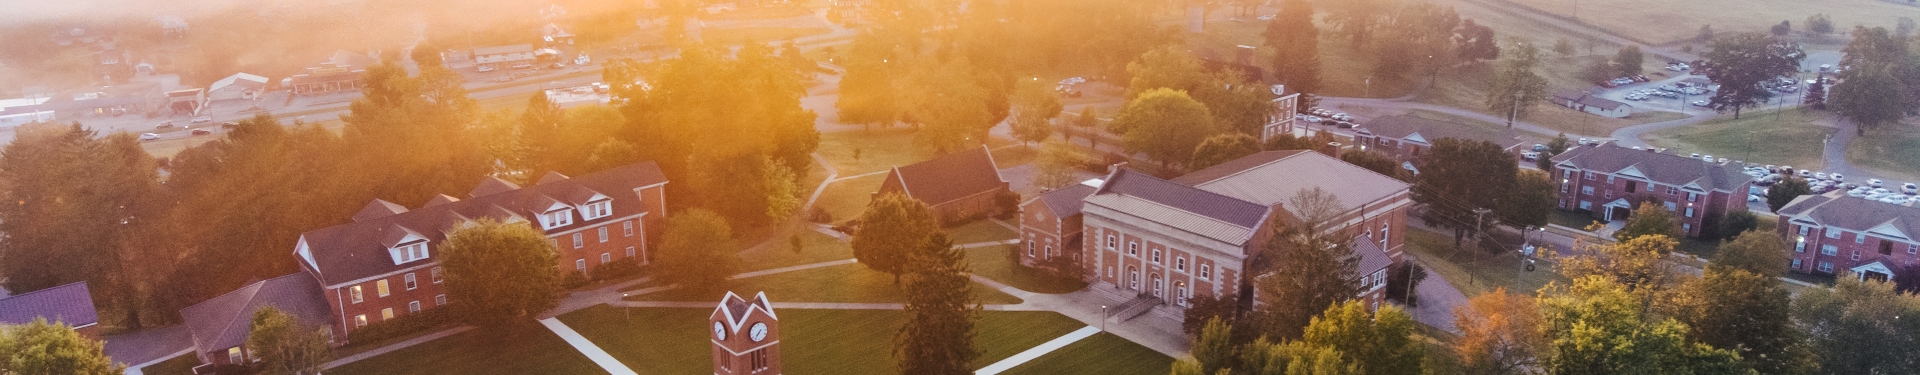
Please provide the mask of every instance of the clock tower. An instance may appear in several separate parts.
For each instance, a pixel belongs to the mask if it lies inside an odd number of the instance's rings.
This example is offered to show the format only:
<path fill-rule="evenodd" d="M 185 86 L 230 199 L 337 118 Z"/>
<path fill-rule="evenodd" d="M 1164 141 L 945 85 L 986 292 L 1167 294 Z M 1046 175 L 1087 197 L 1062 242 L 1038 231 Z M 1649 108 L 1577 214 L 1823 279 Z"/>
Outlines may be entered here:
<path fill-rule="evenodd" d="M 709 318 L 709 332 L 713 350 L 714 375 L 779 375 L 783 373 L 779 351 L 779 332 L 778 319 L 764 293 L 758 293 L 751 301 L 728 291 Z"/>

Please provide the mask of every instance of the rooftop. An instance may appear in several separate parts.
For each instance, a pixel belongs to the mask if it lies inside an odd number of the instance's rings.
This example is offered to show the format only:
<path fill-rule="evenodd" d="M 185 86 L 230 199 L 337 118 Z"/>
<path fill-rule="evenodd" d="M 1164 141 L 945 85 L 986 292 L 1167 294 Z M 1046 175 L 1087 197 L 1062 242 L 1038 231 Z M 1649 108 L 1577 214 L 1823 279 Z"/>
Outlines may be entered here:
<path fill-rule="evenodd" d="M 1203 190 L 1266 206 L 1281 205 L 1301 191 L 1316 187 L 1336 195 L 1342 207 L 1352 209 L 1409 191 L 1410 185 L 1394 178 L 1315 152 L 1303 150 L 1286 150 L 1261 152 L 1176 178 L 1173 182 L 1191 185 Z"/>
<path fill-rule="evenodd" d="M 302 324 L 315 327 L 327 325 L 331 320 L 330 307 L 322 294 L 322 289 L 312 275 L 301 272 L 249 284 L 239 289 L 182 309 L 181 315 L 192 334 L 199 351 L 218 351 L 244 345 L 250 333 L 252 316 L 261 308 L 271 306 L 292 316 Z"/>
<path fill-rule="evenodd" d="M 997 165 L 984 145 L 978 148 L 958 152 L 913 164 L 895 168 L 888 178 L 896 178 L 905 189 L 907 195 L 931 205 L 936 205 L 1006 187 L 1008 182 L 1000 175 Z"/>
<path fill-rule="evenodd" d="M 1743 174 L 1736 165 L 1713 163 L 1698 159 L 1648 150 L 1636 150 L 1620 146 L 1611 141 L 1595 146 L 1578 146 L 1551 158 L 1555 165 L 1645 179 L 1656 183 L 1683 187 L 1694 186 L 1703 191 L 1733 192 L 1737 188 L 1750 182 L 1751 178 Z M 1736 193 L 1745 194 L 1744 190 Z"/>
<path fill-rule="evenodd" d="M 24 324 L 32 322 L 36 318 L 44 317 L 49 323 L 62 322 L 75 328 L 95 325 L 98 321 L 98 316 L 90 294 L 90 290 L 84 281 L 64 285 L 11 296 L 0 300 L 0 324 Z"/>

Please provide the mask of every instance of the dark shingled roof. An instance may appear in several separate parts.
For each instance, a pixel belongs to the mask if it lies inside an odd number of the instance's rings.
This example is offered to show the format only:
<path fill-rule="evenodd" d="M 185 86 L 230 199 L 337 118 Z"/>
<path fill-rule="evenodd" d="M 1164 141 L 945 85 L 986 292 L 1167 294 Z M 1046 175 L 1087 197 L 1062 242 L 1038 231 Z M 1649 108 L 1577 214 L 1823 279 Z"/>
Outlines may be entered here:
<path fill-rule="evenodd" d="M 49 323 L 60 322 L 76 328 L 93 325 L 98 322 L 97 312 L 90 295 L 90 290 L 84 281 L 64 285 L 11 296 L 0 300 L 0 324 L 26 324 L 31 322 L 37 317 L 44 317 Z"/>
<path fill-rule="evenodd" d="M 1269 207 L 1158 178 L 1142 172 L 1124 169 L 1105 182 L 1096 194 L 1107 193 L 1120 194 L 1142 199 L 1183 211 L 1203 216 L 1245 228 L 1256 228 L 1264 218 Z"/>
<path fill-rule="evenodd" d="M 1504 149 L 1510 149 L 1523 143 L 1511 129 L 1490 129 L 1449 121 L 1433 119 L 1409 115 L 1396 115 L 1373 119 L 1361 127 L 1375 135 L 1388 138 L 1403 139 L 1430 144 L 1441 138 L 1452 138 L 1471 141 L 1487 141 L 1498 145 Z"/>
<path fill-rule="evenodd" d="M 1873 232 L 1884 236 L 1915 240 L 1920 238 L 1920 207 L 1893 204 L 1844 195 L 1844 191 L 1837 190 L 1826 194 L 1801 196 L 1782 208 L 1778 213 L 1795 221 L 1810 221 L 1828 227 L 1860 232 Z"/>
<path fill-rule="evenodd" d="M 198 351 L 206 352 L 223 351 L 229 348 L 244 345 L 251 330 L 251 320 L 254 313 L 263 307 L 272 306 L 292 316 L 302 324 L 314 327 L 327 325 L 331 321 L 330 308 L 322 294 L 322 288 L 312 276 L 304 273 L 294 273 L 250 284 L 239 289 L 180 310 L 181 315 L 192 334 Z"/>
<path fill-rule="evenodd" d="M 355 222 L 381 218 L 409 211 L 405 207 L 379 199 L 375 199 L 352 217 Z"/>
<path fill-rule="evenodd" d="M 1577 169 L 1609 173 L 1619 173 L 1632 168 L 1650 181 L 1665 185 L 1684 186 L 1696 183 L 1702 190 L 1730 192 L 1743 194 L 1747 192 L 1735 190 L 1750 182 L 1751 178 L 1741 173 L 1740 167 L 1729 164 L 1718 164 L 1678 155 L 1621 147 L 1611 141 L 1600 145 L 1575 147 L 1551 159 L 1555 165 L 1570 165 Z"/>
<path fill-rule="evenodd" d="M 1044 202 L 1049 211 L 1058 219 L 1080 214 L 1086 197 L 1094 193 L 1098 188 L 1084 184 L 1074 184 L 1041 194 L 1035 200 Z"/>
<path fill-rule="evenodd" d="M 1353 239 L 1353 245 L 1352 252 L 1361 258 L 1355 270 L 1357 274 L 1364 276 L 1369 275 L 1376 271 L 1389 267 L 1393 262 L 1391 258 L 1384 250 L 1379 247 L 1379 243 L 1368 235 L 1361 235 Z"/>
<path fill-rule="evenodd" d="M 485 196 L 520 189 L 520 186 L 495 176 L 488 176 L 481 181 L 474 189 L 469 192 L 469 198 Z"/>
<path fill-rule="evenodd" d="M 323 285 L 336 285 L 369 277 L 389 274 L 436 261 L 432 259 L 395 265 L 384 243 L 399 238 L 394 232 L 404 230 L 419 234 L 437 245 L 451 228 L 470 219 L 489 218 L 506 221 L 532 219 L 556 202 L 551 196 L 565 196 L 579 189 L 587 189 L 612 197 L 612 216 L 594 220 L 575 220 L 573 224 L 551 229 L 551 233 L 600 224 L 604 221 L 639 214 L 647 210 L 634 191 L 643 187 L 667 183 L 666 179 L 654 162 L 645 162 L 519 189 L 486 193 L 462 201 L 426 206 L 406 212 L 305 232 L 300 239 L 311 249 L 312 261 L 305 265 L 318 276 Z M 482 182 L 476 193 L 492 188 L 512 185 L 490 177 Z"/>
<path fill-rule="evenodd" d="M 1002 188 L 1007 186 L 985 145 L 978 148 L 946 155 L 906 166 L 896 167 L 888 178 L 896 178 L 906 189 L 907 195 L 930 205 L 937 205 L 970 196 Z"/>

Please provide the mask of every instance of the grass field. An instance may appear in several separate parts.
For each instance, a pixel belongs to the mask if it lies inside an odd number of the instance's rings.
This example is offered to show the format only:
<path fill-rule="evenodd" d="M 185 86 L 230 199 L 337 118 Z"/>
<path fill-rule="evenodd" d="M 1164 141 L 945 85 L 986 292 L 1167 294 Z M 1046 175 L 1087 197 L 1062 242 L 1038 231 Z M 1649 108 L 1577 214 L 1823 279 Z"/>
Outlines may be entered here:
<path fill-rule="evenodd" d="M 1920 14 L 1920 7 L 1877 0 L 1707 0 L 1685 1 L 1653 0 L 1507 0 L 1557 15 L 1574 16 L 1580 20 L 1647 43 L 1660 44 L 1695 37 L 1701 25 L 1710 25 L 1718 33 L 1763 31 L 1783 20 L 1790 21 L 1795 31 L 1803 31 L 1807 17 L 1817 13 L 1827 14 L 1832 18 L 1836 31 L 1849 30 L 1855 25 L 1892 27 L 1898 16 Z"/>
<path fill-rule="evenodd" d="M 140 369 L 143 374 L 152 375 L 193 375 L 193 367 L 201 364 L 196 355 L 190 354 L 175 357 Z"/>
<path fill-rule="evenodd" d="M 1004 245 L 968 249 L 968 260 L 974 274 L 1026 291 L 1038 293 L 1061 294 L 1074 292 L 1086 288 L 1086 283 L 1079 280 L 1054 278 L 1016 263 L 1007 255 L 1023 245 Z"/>
<path fill-rule="evenodd" d="M 980 219 L 960 226 L 945 229 L 951 240 L 956 244 L 967 244 L 971 243 L 1017 239 L 1019 234 L 988 219 Z"/>
<path fill-rule="evenodd" d="M 1019 144 L 1014 145 L 999 147 L 991 150 L 991 154 L 997 167 L 1002 168 L 1008 168 L 1032 163 L 1037 157 L 1040 144 L 1025 145 Z M 1052 136 L 1055 137 L 1060 137 L 1059 133 Z M 1000 138 L 994 138 L 995 141 Z"/>
<path fill-rule="evenodd" d="M 1424 282 L 1450 282 L 1465 295 L 1470 297 L 1491 291 L 1497 287 L 1506 287 L 1509 291 L 1531 295 L 1550 282 L 1559 281 L 1564 284 L 1567 280 L 1553 271 L 1551 265 L 1537 262 L 1535 271 L 1525 272 L 1516 256 L 1509 254 L 1489 254 L 1473 250 L 1462 250 L 1452 247 L 1452 236 L 1424 230 L 1410 230 L 1407 235 L 1407 251 L 1419 257 L 1434 275 L 1445 277 L 1444 281 L 1430 278 Z"/>
<path fill-rule="evenodd" d="M 1775 115 L 1776 111 L 1749 111 L 1736 121 L 1729 115 L 1695 125 L 1665 130 L 1644 135 L 1649 144 L 1669 148 L 1682 155 L 1698 153 L 1762 164 L 1790 165 L 1802 168 L 1819 168 L 1822 164 L 1822 140 L 1831 135 L 1836 129 L 1812 124 L 1816 119 L 1828 115 L 1801 109 L 1788 109 Z"/>
<path fill-rule="evenodd" d="M 853 258 L 852 250 L 848 244 L 840 241 L 836 238 L 805 228 L 796 228 L 773 239 L 768 246 L 740 253 L 743 263 L 743 269 L 749 271 L 770 269 Z M 798 236 L 801 240 L 801 249 L 798 253 L 794 251 L 789 241 L 792 236 Z"/>
<path fill-rule="evenodd" d="M 1120 375 L 1131 374 L 1162 374 L 1169 371 L 1173 358 L 1108 333 L 1100 333 L 1069 345 L 1002 373 L 1011 375 L 1094 374 Z"/>
<path fill-rule="evenodd" d="M 868 269 L 865 265 L 855 263 L 733 280 L 727 288 L 739 294 L 748 295 L 763 291 L 777 301 L 861 303 L 901 303 L 905 301 L 905 294 L 895 283 L 892 275 Z M 698 292 L 682 288 L 631 297 L 627 300 L 644 301 L 712 301 L 719 293 Z M 1018 298 L 974 282 L 971 293 L 977 301 L 984 304 L 1016 304 L 1022 301 Z"/>
<path fill-rule="evenodd" d="M 1893 175 L 1888 177 L 1905 178 L 1904 182 L 1920 182 L 1920 120 L 1910 119 L 1902 123 L 1891 125 L 1883 129 L 1869 130 L 1866 135 L 1854 139 L 1847 150 L 1847 159 L 1854 165 Z"/>
<path fill-rule="evenodd" d="M 929 159 L 932 155 L 919 149 L 913 145 L 914 130 L 905 126 L 888 129 L 877 129 L 870 131 L 849 131 L 826 133 L 821 134 L 821 142 L 816 152 L 830 162 L 838 171 L 841 176 L 850 176 L 889 169 L 896 166 L 906 165 Z"/>
<path fill-rule="evenodd" d="M 559 319 L 640 374 L 688 374 L 710 372 L 711 362 L 701 359 L 711 356 L 705 326 L 712 309 L 676 309 L 632 308 L 630 321 L 623 309 L 601 305 L 563 315 Z M 904 312 L 890 310 L 826 310 L 786 309 L 777 311 L 781 321 L 781 352 L 785 371 L 794 374 L 890 374 L 895 372 L 892 341 L 894 333 L 905 320 Z M 975 342 L 982 355 L 974 364 L 977 369 L 1084 326 L 1079 322 L 1056 313 L 984 311 L 975 327 Z"/>
<path fill-rule="evenodd" d="M 499 329 L 476 329 L 327 370 L 329 375 L 380 374 L 603 374 L 607 373 L 537 322 L 529 322 Z"/>
<path fill-rule="evenodd" d="M 878 190 L 887 176 L 886 174 L 876 174 L 874 175 L 837 181 L 827 187 L 814 205 L 823 209 L 832 216 L 833 222 L 838 223 L 854 219 L 861 215 L 872 197 L 872 193 Z M 828 152 L 827 148 L 821 148 L 822 153 Z"/>

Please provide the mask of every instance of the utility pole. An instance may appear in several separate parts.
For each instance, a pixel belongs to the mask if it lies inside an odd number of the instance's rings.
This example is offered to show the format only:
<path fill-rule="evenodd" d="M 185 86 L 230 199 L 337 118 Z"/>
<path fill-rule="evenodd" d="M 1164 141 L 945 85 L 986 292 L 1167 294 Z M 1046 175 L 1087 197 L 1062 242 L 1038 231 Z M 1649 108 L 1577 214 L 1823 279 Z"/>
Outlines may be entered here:
<path fill-rule="evenodd" d="M 1507 128 L 1512 129 L 1514 124 L 1515 119 L 1517 116 L 1517 110 L 1520 105 L 1520 103 L 1522 92 L 1516 88 L 1514 94 L 1514 100 L 1510 108 L 1510 114 L 1507 123 Z"/>
<path fill-rule="evenodd" d="M 1476 246 L 1482 238 L 1482 234 L 1483 218 L 1484 214 L 1491 212 L 1491 209 L 1481 208 L 1476 208 L 1471 211 L 1476 215 L 1476 225 L 1474 229 L 1475 241 Z"/>

